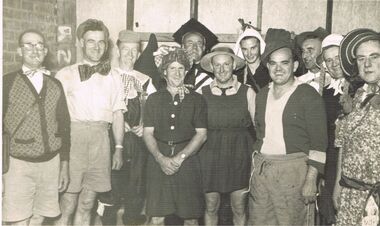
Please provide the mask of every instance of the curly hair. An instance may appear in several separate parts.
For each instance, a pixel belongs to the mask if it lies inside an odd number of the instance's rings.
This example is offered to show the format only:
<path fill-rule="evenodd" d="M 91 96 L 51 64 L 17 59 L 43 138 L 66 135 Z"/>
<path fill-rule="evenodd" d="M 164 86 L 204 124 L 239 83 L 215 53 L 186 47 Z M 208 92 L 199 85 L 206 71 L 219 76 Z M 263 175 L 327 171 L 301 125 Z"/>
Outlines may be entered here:
<path fill-rule="evenodd" d="M 160 72 L 163 73 L 163 71 L 167 69 L 168 65 L 174 62 L 177 62 L 183 65 L 184 65 L 186 71 L 190 69 L 190 61 L 184 49 L 177 47 L 170 47 L 169 52 L 169 53 L 163 56 L 162 61 L 160 68 Z"/>

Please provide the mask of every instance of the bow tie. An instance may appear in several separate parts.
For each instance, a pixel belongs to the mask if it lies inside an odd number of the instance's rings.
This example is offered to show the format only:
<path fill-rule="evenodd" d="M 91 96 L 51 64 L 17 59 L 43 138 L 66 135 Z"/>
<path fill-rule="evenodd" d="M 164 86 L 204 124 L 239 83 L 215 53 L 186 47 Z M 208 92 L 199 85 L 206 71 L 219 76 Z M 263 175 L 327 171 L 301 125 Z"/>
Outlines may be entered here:
<path fill-rule="evenodd" d="M 108 74 L 111 68 L 109 61 L 105 61 L 93 66 L 87 65 L 89 64 L 80 65 L 78 66 L 80 77 L 81 82 L 88 80 L 94 73 L 98 73 L 105 76 L 106 75 Z"/>
<path fill-rule="evenodd" d="M 30 78 L 34 76 L 36 73 L 40 73 L 48 75 L 52 74 L 49 72 L 51 71 L 49 71 L 43 67 L 41 68 L 28 70 L 23 73 Z"/>

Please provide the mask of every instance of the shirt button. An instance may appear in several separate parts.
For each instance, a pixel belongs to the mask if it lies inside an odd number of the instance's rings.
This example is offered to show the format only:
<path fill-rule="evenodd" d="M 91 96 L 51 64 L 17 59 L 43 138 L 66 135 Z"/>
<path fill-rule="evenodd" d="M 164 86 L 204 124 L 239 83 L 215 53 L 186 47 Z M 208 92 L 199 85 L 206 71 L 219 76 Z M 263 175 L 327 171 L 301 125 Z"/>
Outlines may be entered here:
<path fill-rule="evenodd" d="M 178 102 L 176 101 L 174 101 L 174 105 L 178 105 Z"/>
<path fill-rule="evenodd" d="M 175 114 L 171 114 L 171 118 L 175 118 Z"/>
<path fill-rule="evenodd" d="M 171 126 L 170 129 L 173 130 L 176 128 L 173 126 Z"/>

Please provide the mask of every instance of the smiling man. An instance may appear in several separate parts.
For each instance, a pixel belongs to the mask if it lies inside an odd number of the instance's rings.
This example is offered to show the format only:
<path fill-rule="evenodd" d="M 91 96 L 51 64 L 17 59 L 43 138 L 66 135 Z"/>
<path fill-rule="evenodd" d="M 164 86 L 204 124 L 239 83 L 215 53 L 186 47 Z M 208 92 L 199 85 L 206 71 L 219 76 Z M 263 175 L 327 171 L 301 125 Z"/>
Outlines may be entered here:
<path fill-rule="evenodd" d="M 70 144 L 70 118 L 63 89 L 59 81 L 50 76 L 50 72 L 44 68 L 42 64 L 48 52 L 44 37 L 41 32 L 34 30 L 27 30 L 20 35 L 17 51 L 22 59 L 22 67 L 19 71 L 8 74 L 3 77 L 3 132 L 6 131 L 13 135 L 10 141 L 10 164 L 9 171 L 3 174 L 3 221 L 10 225 L 41 225 L 45 217 L 57 217 L 60 213 L 58 198 L 58 193 L 65 190 L 69 182 L 68 171 L 68 164 Z"/>
<path fill-rule="evenodd" d="M 326 125 L 326 115 L 322 98 L 310 85 L 300 83 L 294 76 L 299 63 L 294 58 L 295 54 L 289 32 L 282 29 L 269 29 L 266 38 L 267 45 L 261 59 L 266 63 L 273 82 L 256 96 L 256 107 L 255 120 L 258 139 L 254 146 L 256 153 L 254 157 L 251 190 L 251 195 L 249 201 L 250 225 L 305 225 L 307 212 L 314 211 L 308 204 L 314 202 L 316 198 L 317 188 L 316 183 L 318 172 L 323 172 L 325 160 L 325 150 L 327 146 Z"/>
<path fill-rule="evenodd" d="M 62 217 L 57 223 L 65 225 L 70 224 L 70 219 L 76 209 L 74 225 L 89 225 L 91 212 L 97 193 L 111 190 L 111 168 L 116 171 L 122 167 L 122 157 L 124 126 L 123 113 L 126 109 L 122 84 L 120 76 L 110 73 L 110 66 L 108 61 L 103 59 L 108 47 L 109 32 L 103 22 L 95 19 L 89 19 L 78 26 L 77 34 L 83 54 L 83 61 L 79 63 L 66 67 L 59 71 L 56 76 L 62 83 L 67 99 L 71 120 L 71 134 L 70 171 L 70 185 L 62 197 L 61 202 Z M 108 130 L 111 124 L 115 144 L 115 151 L 112 157 L 112 167 L 111 163 L 110 144 Z"/>
<path fill-rule="evenodd" d="M 260 57 L 264 51 L 265 47 L 265 42 L 261 36 L 259 32 L 253 29 L 246 29 L 239 37 L 236 43 L 234 50 L 235 54 L 240 57 L 245 59 L 246 65 L 243 69 L 236 72 L 239 81 L 252 87 L 257 94 L 260 89 L 264 87 L 269 83 L 271 79 L 269 75 L 268 70 L 262 63 Z"/>
<path fill-rule="evenodd" d="M 205 225 L 218 225 L 218 213 L 220 205 L 222 193 L 228 193 L 230 196 L 234 225 L 246 225 L 246 219 L 245 209 L 247 194 L 245 191 L 248 187 L 249 181 L 250 157 L 252 152 L 253 139 L 249 133 L 249 128 L 252 124 L 255 110 L 255 92 L 250 87 L 239 82 L 233 71 L 244 67 L 244 61 L 233 53 L 232 49 L 225 47 L 216 47 L 202 58 L 201 65 L 205 71 L 214 72 L 215 78 L 211 84 L 202 88 L 202 94 L 205 98 L 207 103 L 208 117 L 208 140 L 200 152 L 203 181 L 203 188 L 206 200 Z"/>
<path fill-rule="evenodd" d="M 326 30 L 320 27 L 313 31 L 304 32 L 297 36 L 297 43 L 302 50 L 302 59 L 305 66 L 308 71 L 307 73 L 299 77 L 299 81 L 306 83 L 310 85 L 314 88 L 321 94 L 323 87 L 329 83 L 329 74 L 322 74 L 320 67 L 317 62 L 317 57 L 321 54 L 322 50 L 321 46 L 322 44 L 322 40 L 329 34 Z"/>

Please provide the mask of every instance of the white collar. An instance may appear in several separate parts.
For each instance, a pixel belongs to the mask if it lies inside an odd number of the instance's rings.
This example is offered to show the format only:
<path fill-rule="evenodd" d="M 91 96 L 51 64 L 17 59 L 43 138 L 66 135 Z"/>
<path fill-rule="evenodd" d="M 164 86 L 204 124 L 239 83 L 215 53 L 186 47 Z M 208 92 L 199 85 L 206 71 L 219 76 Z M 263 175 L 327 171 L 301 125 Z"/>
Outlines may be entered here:
<path fill-rule="evenodd" d="M 333 96 L 336 96 L 338 94 L 343 94 L 343 90 L 344 78 L 341 78 L 337 79 L 331 78 L 331 80 L 329 86 L 328 85 L 327 89 L 331 89 L 332 87 L 334 89 L 334 93 Z"/>

